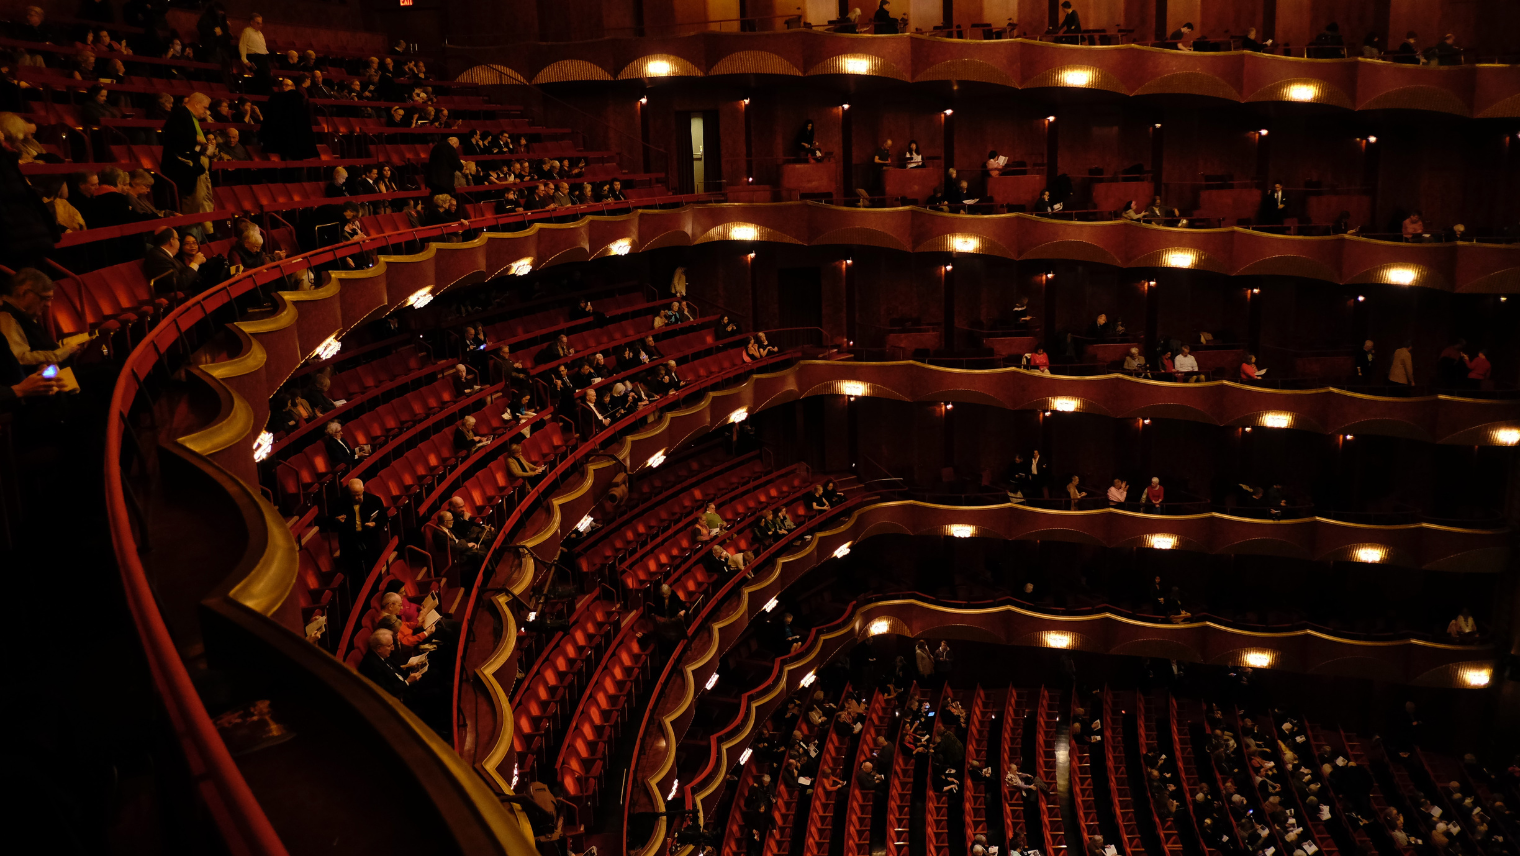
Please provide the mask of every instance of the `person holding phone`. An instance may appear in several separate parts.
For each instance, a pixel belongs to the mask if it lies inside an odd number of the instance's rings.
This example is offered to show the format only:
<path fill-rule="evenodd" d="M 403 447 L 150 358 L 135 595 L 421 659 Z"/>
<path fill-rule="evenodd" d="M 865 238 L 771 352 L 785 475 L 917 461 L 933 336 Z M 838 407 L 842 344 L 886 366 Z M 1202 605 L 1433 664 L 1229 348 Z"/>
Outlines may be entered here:
<path fill-rule="evenodd" d="M 36 367 L 66 362 L 84 346 L 82 342 L 61 346 L 41 323 L 50 309 L 55 293 L 55 285 L 47 275 L 34 268 L 22 268 L 6 281 L 0 299 L 0 335 L 4 336 L 12 357 L 24 373 L 34 373 Z"/>

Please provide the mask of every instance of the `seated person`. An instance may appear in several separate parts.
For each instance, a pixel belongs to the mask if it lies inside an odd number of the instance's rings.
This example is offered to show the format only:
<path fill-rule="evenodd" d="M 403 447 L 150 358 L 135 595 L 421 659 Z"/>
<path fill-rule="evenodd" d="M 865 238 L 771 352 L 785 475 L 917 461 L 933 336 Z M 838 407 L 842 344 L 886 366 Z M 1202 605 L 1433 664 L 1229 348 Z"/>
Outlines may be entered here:
<path fill-rule="evenodd" d="M 489 444 L 492 439 L 488 436 L 480 436 L 475 433 L 476 420 L 474 416 L 466 415 L 456 427 L 453 436 L 454 446 L 456 453 L 467 455 Z"/>
<path fill-rule="evenodd" d="M 1446 634 L 1455 642 L 1462 644 L 1470 644 L 1477 641 L 1479 635 L 1477 626 L 1469 608 L 1464 607 L 1458 616 L 1449 623 Z"/>
<path fill-rule="evenodd" d="M 736 554 L 730 552 L 720 543 L 714 543 L 710 551 L 710 555 L 720 572 L 725 569 L 729 571 L 743 571 L 755 556 L 752 551 L 745 551 Z"/>
<path fill-rule="evenodd" d="M 833 480 L 826 480 L 823 485 L 823 496 L 829 503 L 830 507 L 837 507 L 845 502 L 846 498 L 844 494 L 838 490 Z"/>
<path fill-rule="evenodd" d="M 325 450 L 329 460 L 333 466 L 351 467 L 370 453 L 370 447 L 367 443 L 355 446 L 349 444 L 342 434 L 342 424 L 335 420 L 327 424 L 323 441 Z"/>
<path fill-rule="evenodd" d="M 1127 500 L 1128 491 L 1129 487 L 1127 482 L 1122 479 L 1117 478 L 1113 480 L 1113 485 L 1107 490 L 1107 498 L 1111 507 L 1118 506 L 1122 506 Z"/>
<path fill-rule="evenodd" d="M 822 484 L 814 485 L 813 492 L 806 497 L 806 507 L 810 512 L 815 513 L 829 510 L 832 506 L 824 495 L 824 488 Z"/>
<path fill-rule="evenodd" d="M 577 432 L 582 439 L 589 439 L 612 424 L 611 419 L 604 415 L 599 407 L 597 394 L 594 389 L 586 389 L 585 398 L 579 409 L 576 420 Z"/>
<path fill-rule="evenodd" d="M 222 132 L 223 141 L 218 148 L 218 160 L 244 162 L 254 160 L 245 144 L 241 143 L 239 129 L 231 128 Z"/>
<path fill-rule="evenodd" d="M 178 294 L 188 296 L 196 294 L 200 291 L 200 280 L 199 269 L 206 261 L 205 255 L 198 253 L 186 262 L 179 257 L 181 246 L 176 230 L 165 227 L 154 233 L 152 246 L 144 257 L 144 275 L 152 285 L 156 294 L 165 295 Z"/>
<path fill-rule="evenodd" d="M 479 385 L 470 377 L 468 365 L 458 362 L 449 373 L 456 395 L 462 398 L 471 394 L 480 389 Z"/>
<path fill-rule="evenodd" d="M 1123 363 L 1124 370 L 1140 377 L 1149 377 L 1149 373 L 1147 370 L 1145 357 L 1141 355 L 1138 347 L 1131 347 Z"/>
<path fill-rule="evenodd" d="M 765 332 L 756 332 L 759 355 L 763 358 L 776 354 L 780 352 L 779 348 L 769 343 Z"/>
<path fill-rule="evenodd" d="M 1193 382 L 1203 382 L 1205 378 L 1199 369 L 1196 357 L 1192 355 L 1189 345 L 1183 344 L 1181 352 L 1174 357 L 1173 364 L 1175 369 L 1174 376 L 1178 381 Z"/>
<path fill-rule="evenodd" d="M 720 534 L 727 528 L 726 520 L 718 513 L 716 504 L 710 502 L 705 507 L 700 517 L 702 522 L 713 535 Z"/>
<path fill-rule="evenodd" d="M 514 478 L 522 480 L 532 487 L 543 477 L 546 467 L 534 464 L 524 457 L 522 443 L 514 441 L 509 445 L 507 463 L 509 474 Z"/>
<path fill-rule="evenodd" d="M 1257 367 L 1255 355 L 1247 354 L 1240 367 L 1240 378 L 1244 381 L 1254 381 L 1267 372 L 1267 369 Z"/>
<path fill-rule="evenodd" d="M 1132 221 L 1141 221 L 1144 217 L 1144 213 L 1136 209 L 1136 204 L 1134 200 L 1126 202 L 1124 209 L 1122 209 L 1119 215 L 1121 219 Z"/>

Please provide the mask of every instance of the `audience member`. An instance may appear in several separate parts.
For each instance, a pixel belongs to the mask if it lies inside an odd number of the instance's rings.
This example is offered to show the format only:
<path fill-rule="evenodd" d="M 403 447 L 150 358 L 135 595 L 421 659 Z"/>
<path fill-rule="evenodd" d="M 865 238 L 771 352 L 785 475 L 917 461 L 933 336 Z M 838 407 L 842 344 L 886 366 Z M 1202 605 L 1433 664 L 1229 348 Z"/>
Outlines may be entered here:
<path fill-rule="evenodd" d="M 1204 376 L 1199 372 L 1199 367 L 1195 356 L 1193 356 L 1189 345 L 1185 344 L 1181 346 L 1181 352 L 1173 359 L 1174 376 L 1177 380 L 1187 382 L 1201 382 L 1205 380 Z"/>
<path fill-rule="evenodd" d="M 83 347 L 82 343 L 59 345 L 44 326 L 44 320 L 48 315 L 55 291 L 54 282 L 45 274 L 35 268 L 22 268 L 7 280 L 5 293 L 0 296 L 0 333 L 5 339 L 13 356 L 24 372 L 29 374 L 44 365 L 63 363 L 73 356 Z"/>
<path fill-rule="evenodd" d="M 1446 632 L 1453 641 L 1462 644 L 1471 644 L 1477 641 L 1479 635 L 1477 625 L 1469 608 L 1463 607 L 1458 616 L 1449 623 Z"/>
<path fill-rule="evenodd" d="M 199 251 L 187 261 L 180 257 L 180 242 L 176 229 L 164 228 L 154 233 L 152 244 L 144 258 L 143 272 L 156 294 L 192 296 L 200 292 L 200 269 L 207 259 Z"/>
<path fill-rule="evenodd" d="M 1414 385 L 1414 374 L 1412 356 L 1412 341 L 1406 341 L 1404 346 L 1394 352 L 1388 375 L 1388 382 L 1396 387 L 1396 395 L 1398 388 L 1406 389 Z"/>

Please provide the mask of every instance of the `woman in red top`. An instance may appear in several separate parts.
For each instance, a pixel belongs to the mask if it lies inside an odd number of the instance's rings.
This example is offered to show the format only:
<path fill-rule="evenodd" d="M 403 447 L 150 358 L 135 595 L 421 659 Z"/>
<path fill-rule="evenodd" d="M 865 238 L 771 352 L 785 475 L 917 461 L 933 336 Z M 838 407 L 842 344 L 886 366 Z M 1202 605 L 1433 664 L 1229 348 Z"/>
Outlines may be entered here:
<path fill-rule="evenodd" d="M 1161 485 L 1158 477 L 1152 477 L 1149 484 L 1144 491 L 1144 501 L 1147 506 L 1146 510 L 1160 513 L 1161 509 L 1161 505 L 1164 499 L 1164 489 Z"/>
<path fill-rule="evenodd" d="M 1467 377 L 1469 389 L 1480 389 L 1491 373 L 1491 364 L 1486 355 L 1486 349 L 1480 349 L 1475 357 L 1466 360 L 1466 365 L 1469 370 Z"/>
<path fill-rule="evenodd" d="M 1043 347 L 1038 347 L 1034 353 L 1029 357 L 1029 364 L 1031 368 L 1041 373 L 1050 374 L 1049 369 L 1049 358 Z"/>
<path fill-rule="evenodd" d="M 1251 381 L 1257 380 L 1259 375 L 1265 372 L 1264 368 L 1259 370 L 1256 366 L 1256 356 L 1248 354 L 1245 359 L 1240 368 L 1240 375 L 1242 380 Z"/>

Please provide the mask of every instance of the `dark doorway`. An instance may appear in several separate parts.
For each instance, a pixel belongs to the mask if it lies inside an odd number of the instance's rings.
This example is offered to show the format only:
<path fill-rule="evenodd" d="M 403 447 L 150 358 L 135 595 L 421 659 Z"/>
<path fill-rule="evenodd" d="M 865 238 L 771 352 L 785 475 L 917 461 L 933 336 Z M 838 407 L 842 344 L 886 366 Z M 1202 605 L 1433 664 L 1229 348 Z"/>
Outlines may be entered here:
<path fill-rule="evenodd" d="M 781 268 L 777 273 L 778 320 L 781 328 L 808 327 L 822 327 L 821 269 L 816 267 Z"/>
<path fill-rule="evenodd" d="M 721 139 L 717 109 L 704 111 L 681 111 L 676 114 L 676 137 L 678 161 L 677 192 L 684 194 L 723 191 Z"/>

